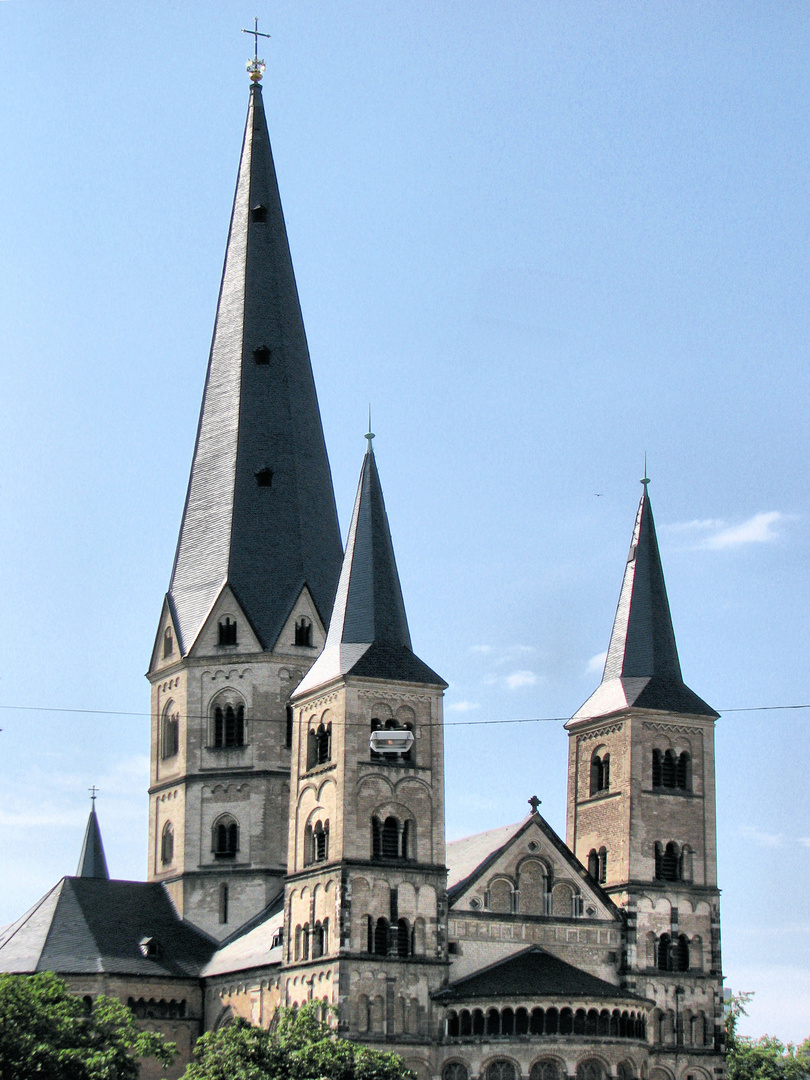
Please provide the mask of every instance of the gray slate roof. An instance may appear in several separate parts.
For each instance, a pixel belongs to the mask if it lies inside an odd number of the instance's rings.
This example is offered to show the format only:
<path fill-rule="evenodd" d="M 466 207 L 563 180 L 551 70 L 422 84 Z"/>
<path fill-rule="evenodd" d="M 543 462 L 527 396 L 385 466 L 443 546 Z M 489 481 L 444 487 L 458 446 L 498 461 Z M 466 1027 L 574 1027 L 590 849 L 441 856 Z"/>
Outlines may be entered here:
<path fill-rule="evenodd" d="M 573 721 L 612 714 L 630 706 L 697 715 L 717 717 L 716 712 L 683 683 L 650 500 L 645 484 L 637 515 L 601 684 L 597 690 L 573 717 Z"/>
<path fill-rule="evenodd" d="M 457 981 L 433 996 L 445 1003 L 456 1001 L 462 1002 L 479 998 L 512 997 L 523 998 L 562 997 L 567 999 L 584 998 L 617 998 L 642 1004 L 644 1000 L 619 987 L 568 964 L 537 946 L 533 946 Z"/>
<path fill-rule="evenodd" d="M 228 582 L 264 648 L 273 647 L 305 583 L 325 625 L 331 610 L 341 562 L 341 544 L 330 471 L 259 84 L 252 87 L 204 394 L 187 496 L 168 597 L 183 655 L 187 654 L 224 585 Z M 270 486 L 258 486 L 256 474 L 269 469 L 273 473 Z M 256 363 L 255 350 L 270 350 L 265 363 Z"/>
<path fill-rule="evenodd" d="M 362 467 L 334 606 L 324 649 L 293 696 L 298 697 L 338 677 L 350 673 L 371 678 L 392 679 L 445 686 L 444 681 L 413 654 L 407 620 L 380 480 L 373 451 L 369 445 Z"/>
<path fill-rule="evenodd" d="M 96 812 L 94 808 L 90 812 L 76 876 L 88 878 L 98 878 L 109 879 L 109 875 Z"/>
<path fill-rule="evenodd" d="M 65 877 L 23 917 L 5 929 L 0 939 L 0 972 L 31 973 L 48 970 L 61 974 L 83 974 L 105 972 L 118 974 L 197 977 L 215 950 L 217 944 L 206 935 L 179 918 L 163 886 L 157 883 L 133 882 L 84 877 Z M 156 957 L 144 957 L 139 944 L 145 936 L 153 938 L 159 948 Z"/>

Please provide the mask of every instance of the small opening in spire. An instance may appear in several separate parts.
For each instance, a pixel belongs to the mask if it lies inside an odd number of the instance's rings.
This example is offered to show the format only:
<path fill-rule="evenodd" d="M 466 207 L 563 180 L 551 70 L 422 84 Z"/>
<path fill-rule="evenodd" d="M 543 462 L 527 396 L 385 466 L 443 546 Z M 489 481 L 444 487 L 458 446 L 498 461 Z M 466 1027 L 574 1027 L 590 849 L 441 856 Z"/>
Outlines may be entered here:
<path fill-rule="evenodd" d="M 255 473 L 257 484 L 260 487 L 272 487 L 273 471 L 269 468 L 264 468 Z"/>
<path fill-rule="evenodd" d="M 271 351 L 267 346 L 262 346 L 254 350 L 253 354 L 256 365 L 267 365 L 270 363 Z"/>
<path fill-rule="evenodd" d="M 261 204 L 258 204 L 251 208 L 251 221 L 261 223 L 266 222 L 267 218 L 267 207 Z"/>
<path fill-rule="evenodd" d="M 237 623 L 228 616 L 218 622 L 218 645 L 237 645 Z"/>

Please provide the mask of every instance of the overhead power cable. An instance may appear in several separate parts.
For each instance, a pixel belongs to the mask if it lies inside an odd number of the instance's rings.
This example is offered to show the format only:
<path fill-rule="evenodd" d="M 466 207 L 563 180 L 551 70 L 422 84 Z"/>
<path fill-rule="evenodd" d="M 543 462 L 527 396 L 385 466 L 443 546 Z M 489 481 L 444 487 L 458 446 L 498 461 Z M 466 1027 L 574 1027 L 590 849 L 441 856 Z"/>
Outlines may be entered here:
<path fill-rule="evenodd" d="M 81 716 L 112 716 L 145 719 L 151 718 L 151 712 L 67 707 L 54 707 L 27 705 L 0 704 L 0 710 L 76 715 Z M 567 716 L 545 716 L 547 717 L 502 718 L 475 720 L 444 720 L 441 726 L 445 727 L 466 726 L 485 726 L 515 724 L 548 723 L 566 723 L 571 717 Z M 732 713 L 750 713 L 766 711 L 790 711 L 810 709 L 810 703 L 786 705 L 768 705 L 719 709 L 720 716 Z M 249 722 L 286 724 L 286 718 L 246 717 Z M 189 720 L 193 719 L 204 720 L 210 719 L 207 714 L 184 714 L 184 719 Z M 347 724 L 346 726 L 368 727 L 367 723 L 360 722 Z"/>

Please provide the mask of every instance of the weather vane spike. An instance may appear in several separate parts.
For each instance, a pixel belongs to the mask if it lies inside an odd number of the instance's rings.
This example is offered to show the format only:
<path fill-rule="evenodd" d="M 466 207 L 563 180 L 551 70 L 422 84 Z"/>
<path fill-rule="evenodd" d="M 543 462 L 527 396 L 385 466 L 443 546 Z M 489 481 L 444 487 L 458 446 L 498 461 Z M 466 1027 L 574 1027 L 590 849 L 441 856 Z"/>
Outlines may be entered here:
<path fill-rule="evenodd" d="M 647 486 L 650 482 L 650 481 L 647 475 L 647 456 L 645 450 L 644 459 L 644 475 L 640 482 L 641 482 L 644 487 L 646 493 Z"/>
<path fill-rule="evenodd" d="M 99 790 L 94 784 L 89 790 L 91 794 L 91 801 L 94 808 L 95 801 Z"/>
<path fill-rule="evenodd" d="M 372 430 L 371 421 L 371 406 L 369 403 L 368 418 L 368 430 L 365 437 L 368 441 L 368 449 L 373 452 L 372 441 L 375 437 L 375 436 Z"/>
<path fill-rule="evenodd" d="M 254 37 L 254 55 L 252 59 L 247 61 L 247 69 L 251 82 L 258 83 L 261 79 L 266 67 L 264 59 L 258 59 L 258 37 L 270 38 L 271 35 L 264 33 L 258 31 L 258 19 L 254 16 L 254 26 L 253 30 L 248 30 L 243 28 L 241 32 L 249 34 Z"/>

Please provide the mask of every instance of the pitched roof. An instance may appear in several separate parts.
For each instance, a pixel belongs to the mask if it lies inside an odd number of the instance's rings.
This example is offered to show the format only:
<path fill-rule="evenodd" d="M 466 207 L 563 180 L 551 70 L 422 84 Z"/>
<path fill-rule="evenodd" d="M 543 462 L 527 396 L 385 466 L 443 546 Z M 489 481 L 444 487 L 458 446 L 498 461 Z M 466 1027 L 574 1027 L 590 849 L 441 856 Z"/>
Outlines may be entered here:
<path fill-rule="evenodd" d="M 26 973 L 48 970 L 68 974 L 107 972 L 116 974 L 196 977 L 215 950 L 217 944 L 205 934 L 179 918 L 163 886 L 157 883 L 133 882 L 84 877 L 65 877 L 23 917 L 5 929 L 0 939 L 0 971 Z M 158 947 L 155 956 L 144 956 L 140 946 L 144 938 L 152 938 Z"/>
<path fill-rule="evenodd" d="M 376 461 L 369 441 L 361 472 L 336 596 L 324 650 L 295 692 L 296 698 L 348 672 L 367 677 L 393 679 L 444 686 L 444 681 L 413 654 L 404 603 Z"/>
<path fill-rule="evenodd" d="M 637 514 L 602 679 L 600 687 L 575 714 L 574 721 L 612 714 L 630 706 L 713 717 L 719 715 L 686 686 L 682 677 L 646 478 Z"/>
<path fill-rule="evenodd" d="M 331 610 L 340 567 L 341 544 L 330 471 L 259 84 L 250 89 L 250 100 L 205 388 L 188 490 L 168 596 L 183 655 L 187 654 L 222 587 L 228 582 L 264 648 L 272 648 L 303 586 L 307 584 L 324 625 Z"/>
<path fill-rule="evenodd" d="M 455 982 L 433 996 L 444 1001 L 465 1001 L 478 998 L 509 997 L 532 998 L 544 997 L 585 998 L 617 998 L 641 1002 L 645 1000 L 619 987 L 575 967 L 537 946 L 532 946 Z"/>
<path fill-rule="evenodd" d="M 109 875 L 97 817 L 94 806 L 90 812 L 77 871 L 78 877 L 109 879 Z"/>
<path fill-rule="evenodd" d="M 283 949 L 280 936 L 284 923 L 284 891 L 259 915 L 241 927 L 223 943 L 201 972 L 203 978 L 256 968 L 281 965 Z"/>

